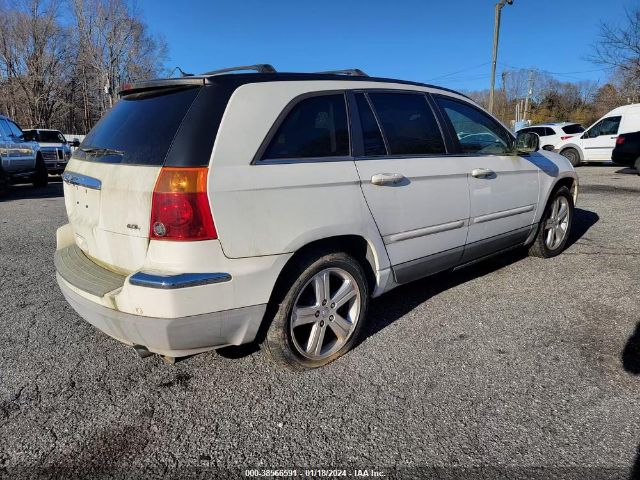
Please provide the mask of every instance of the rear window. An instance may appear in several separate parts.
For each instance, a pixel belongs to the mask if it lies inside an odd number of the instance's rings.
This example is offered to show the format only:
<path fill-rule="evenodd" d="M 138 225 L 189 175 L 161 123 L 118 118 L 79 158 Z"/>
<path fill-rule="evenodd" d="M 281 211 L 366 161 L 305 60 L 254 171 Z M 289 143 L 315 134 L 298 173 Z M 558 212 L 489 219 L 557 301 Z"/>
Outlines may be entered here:
<path fill-rule="evenodd" d="M 576 134 L 584 132 L 585 130 L 581 125 L 577 124 L 572 124 L 574 125 L 569 125 L 562 127 L 562 130 L 567 134 Z"/>
<path fill-rule="evenodd" d="M 202 88 L 189 88 L 177 90 L 159 92 L 122 98 L 98 123 L 85 138 L 75 156 L 89 160 L 101 162 L 143 165 L 163 165 L 172 142 L 186 114 Z"/>
<path fill-rule="evenodd" d="M 263 160 L 272 159 L 317 158 L 349 156 L 349 135 L 344 94 L 335 95 L 323 95 L 305 99 L 296 104 L 279 127 L 263 156 Z"/>

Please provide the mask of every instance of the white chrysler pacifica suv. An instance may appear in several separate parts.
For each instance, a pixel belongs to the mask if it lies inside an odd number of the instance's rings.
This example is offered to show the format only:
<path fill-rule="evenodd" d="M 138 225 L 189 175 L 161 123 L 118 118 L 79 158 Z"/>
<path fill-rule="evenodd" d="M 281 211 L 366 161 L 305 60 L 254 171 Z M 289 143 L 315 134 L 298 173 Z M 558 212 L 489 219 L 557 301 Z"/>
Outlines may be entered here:
<path fill-rule="evenodd" d="M 450 90 L 417 83 L 369 77 L 359 70 L 305 74 L 276 73 L 269 65 L 255 65 L 256 73 L 230 73 L 233 69 L 180 78 L 142 82 L 123 87 L 120 100 L 92 130 L 70 160 L 64 174 L 64 194 L 69 223 L 57 230 L 56 277 L 64 296 L 81 317 L 114 338 L 134 347 L 142 355 L 156 353 L 170 360 L 224 346 L 260 342 L 274 359 L 295 368 L 319 367 L 349 351 L 365 326 L 369 300 L 399 285 L 445 270 L 457 268 L 512 248 L 525 247 L 535 256 L 551 257 L 563 251 L 569 235 L 578 185 L 576 173 L 564 156 L 538 149 L 538 137 L 530 133 L 515 138 L 503 125 L 466 97 Z"/>

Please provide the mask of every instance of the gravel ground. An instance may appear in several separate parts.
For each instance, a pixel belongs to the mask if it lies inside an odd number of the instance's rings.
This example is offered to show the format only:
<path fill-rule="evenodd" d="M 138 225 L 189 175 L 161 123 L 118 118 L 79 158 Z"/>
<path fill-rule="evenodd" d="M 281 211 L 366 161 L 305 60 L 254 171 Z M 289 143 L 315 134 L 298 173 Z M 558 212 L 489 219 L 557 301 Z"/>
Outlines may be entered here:
<path fill-rule="evenodd" d="M 144 359 L 81 320 L 65 302 L 55 283 L 52 258 L 55 247 L 55 229 L 66 222 L 60 182 L 41 190 L 18 186 L 0 205 L 0 476 L 75 478 L 239 477 L 249 468 L 350 468 L 375 468 L 405 476 L 509 478 L 633 478 L 640 475 L 640 223 L 638 216 L 640 177 L 616 166 L 580 167 L 581 188 L 570 249 L 553 260 L 529 258 L 517 252 L 463 270 L 403 286 L 373 302 L 366 338 L 354 351 L 325 368 L 298 375 L 271 365 L 260 351 L 201 354 L 168 366 L 156 357 Z"/>

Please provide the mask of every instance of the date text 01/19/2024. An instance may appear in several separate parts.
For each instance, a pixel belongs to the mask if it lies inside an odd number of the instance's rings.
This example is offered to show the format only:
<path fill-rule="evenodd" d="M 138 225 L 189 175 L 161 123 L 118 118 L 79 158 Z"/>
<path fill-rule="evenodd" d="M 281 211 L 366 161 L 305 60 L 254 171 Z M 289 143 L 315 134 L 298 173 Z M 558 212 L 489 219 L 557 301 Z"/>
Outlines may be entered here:
<path fill-rule="evenodd" d="M 261 477 L 284 478 L 291 477 L 312 478 L 325 477 L 323 478 L 340 477 L 367 478 L 381 478 L 386 477 L 385 473 L 381 470 L 364 468 L 366 469 L 354 469 L 350 470 L 344 469 L 248 469 L 244 472 L 246 477 Z"/>

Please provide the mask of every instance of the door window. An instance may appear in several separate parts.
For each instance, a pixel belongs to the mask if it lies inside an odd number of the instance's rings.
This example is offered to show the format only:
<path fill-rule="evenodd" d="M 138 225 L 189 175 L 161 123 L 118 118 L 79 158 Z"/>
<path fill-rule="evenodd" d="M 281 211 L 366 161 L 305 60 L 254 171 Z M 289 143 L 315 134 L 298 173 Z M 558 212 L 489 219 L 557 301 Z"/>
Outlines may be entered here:
<path fill-rule="evenodd" d="M 388 155 L 381 132 L 375 117 L 367 100 L 363 93 L 358 93 L 355 95 L 362 131 L 364 154 L 366 156 L 381 156 Z"/>
<path fill-rule="evenodd" d="M 393 93 L 373 92 L 368 94 L 380 121 L 386 140 L 390 155 L 418 155 L 441 154 L 445 153 L 445 147 L 441 132 L 434 114 L 423 94 Z"/>
<path fill-rule="evenodd" d="M 443 97 L 437 97 L 437 101 L 450 120 L 458 139 L 462 152 L 469 154 L 488 154 L 501 155 L 510 153 L 513 140 L 507 131 L 488 115 L 476 108 L 463 102 Z"/>
<path fill-rule="evenodd" d="M 269 159 L 316 158 L 325 157 L 340 157 L 349 155 L 349 135 L 344 94 L 334 95 L 323 95 L 305 99 L 296 104 L 281 124 L 266 150 L 262 158 Z"/>
<path fill-rule="evenodd" d="M 8 124 L 12 134 L 15 136 L 16 140 L 22 139 L 23 135 L 22 131 L 16 124 L 11 121 L 7 121 L 7 125 Z"/>
<path fill-rule="evenodd" d="M 608 135 L 617 135 L 619 127 L 621 120 L 621 116 L 615 116 L 613 117 L 608 117 L 603 119 L 594 125 L 588 132 L 588 138 L 594 138 L 599 136 Z"/>
<path fill-rule="evenodd" d="M 0 119 L 0 137 L 9 138 L 12 133 L 8 124 L 6 120 L 2 119 Z"/>

